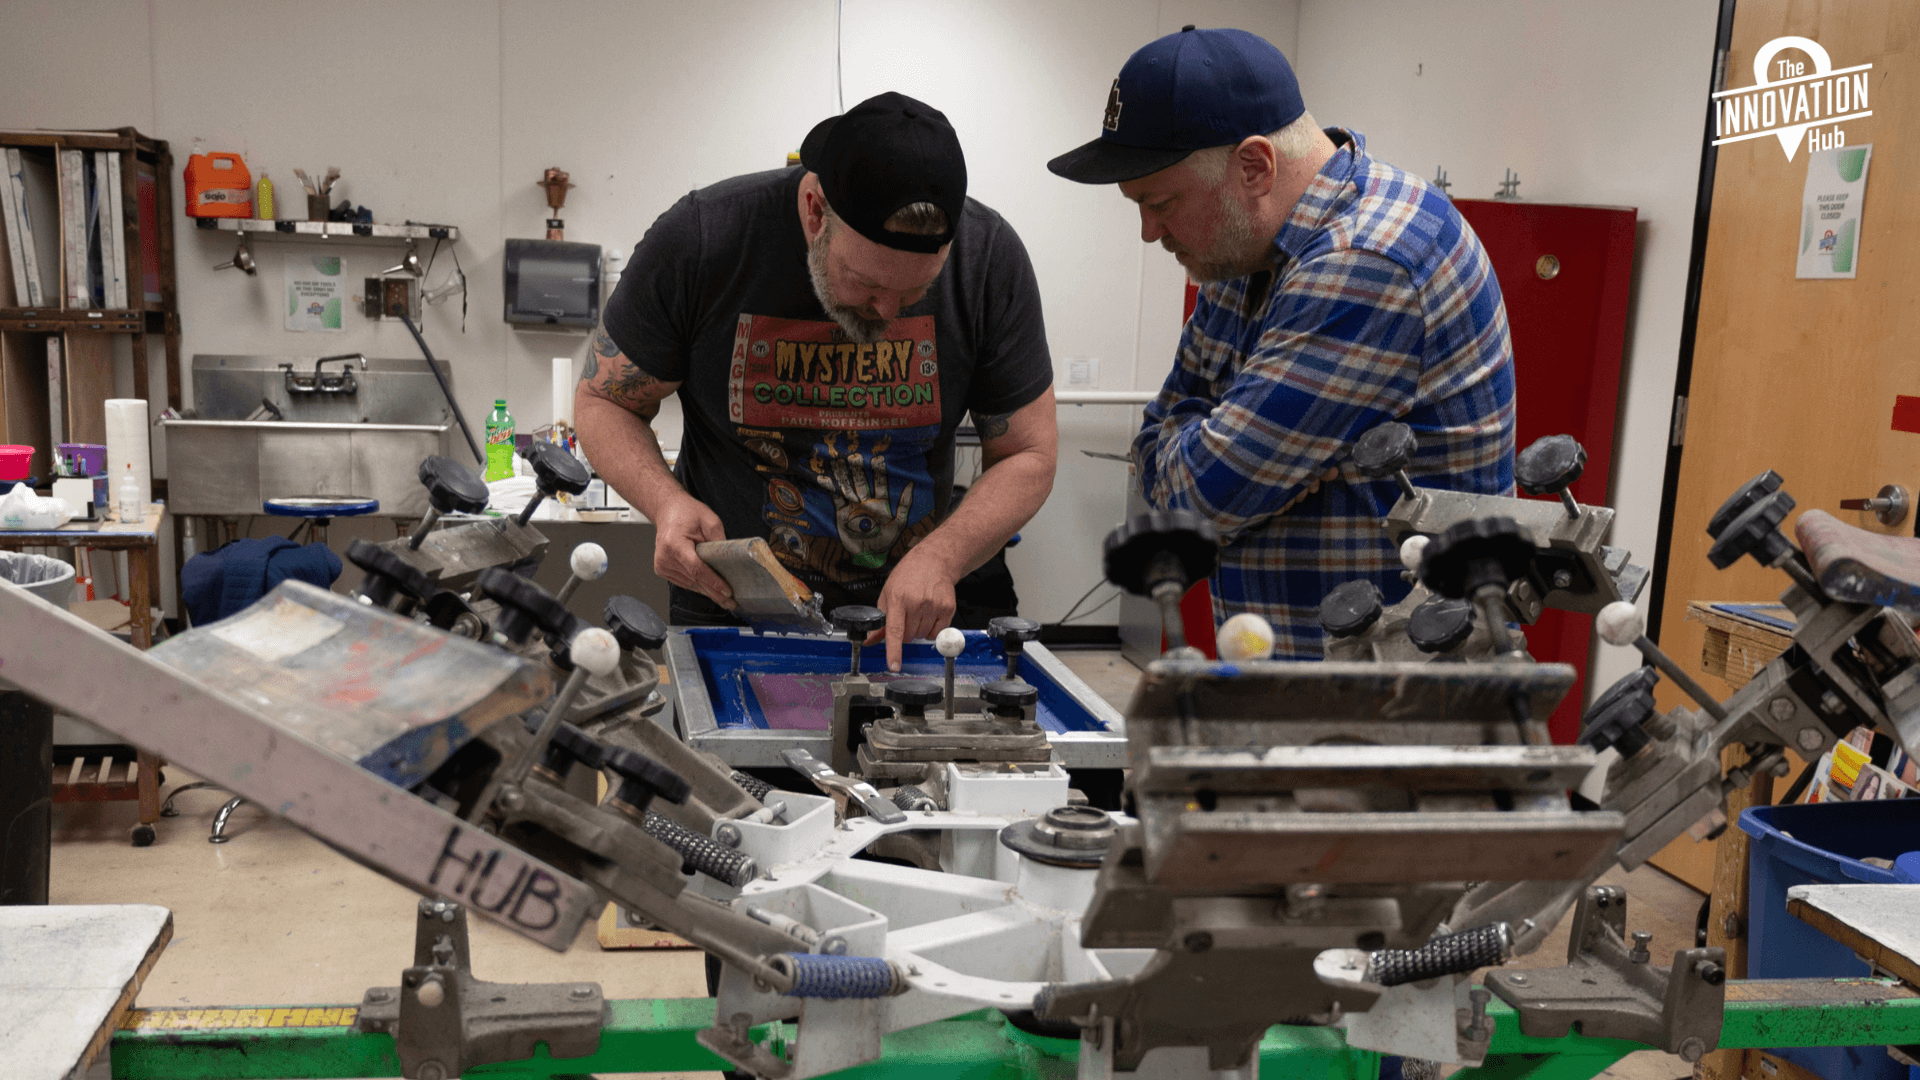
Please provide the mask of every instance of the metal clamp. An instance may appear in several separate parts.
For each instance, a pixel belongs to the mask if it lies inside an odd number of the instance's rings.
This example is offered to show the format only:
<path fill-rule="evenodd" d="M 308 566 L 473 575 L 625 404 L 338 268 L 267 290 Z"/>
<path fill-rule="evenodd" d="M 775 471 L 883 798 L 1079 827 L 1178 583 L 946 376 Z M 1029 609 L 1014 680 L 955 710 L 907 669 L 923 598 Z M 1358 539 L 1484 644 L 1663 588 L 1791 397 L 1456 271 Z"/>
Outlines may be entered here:
<path fill-rule="evenodd" d="M 1674 951 L 1671 968 L 1647 963 L 1647 952 L 1627 945 L 1625 890 L 1613 885 L 1588 887 L 1574 911 L 1567 968 L 1493 972 L 1485 985 L 1519 1012 L 1521 1032 L 1530 1037 L 1557 1038 L 1566 1035 L 1576 1022 L 1587 1037 L 1631 1039 L 1695 1061 L 1719 1043 L 1725 1004 L 1724 948 L 1693 948 Z M 1635 945 L 1645 945 L 1636 934 Z"/>
<path fill-rule="evenodd" d="M 414 964 L 403 971 L 400 986 L 368 989 L 354 1023 L 357 1031 L 390 1034 L 394 1039 L 403 1075 L 414 1080 L 450 1080 L 479 1065 L 532 1058 L 539 1044 L 546 1043 L 552 1058 L 584 1057 L 598 1052 L 601 1030 L 611 1016 L 598 984 L 502 984 L 478 980 L 471 975 L 465 908 L 449 901 L 422 899 L 418 906 Z"/>

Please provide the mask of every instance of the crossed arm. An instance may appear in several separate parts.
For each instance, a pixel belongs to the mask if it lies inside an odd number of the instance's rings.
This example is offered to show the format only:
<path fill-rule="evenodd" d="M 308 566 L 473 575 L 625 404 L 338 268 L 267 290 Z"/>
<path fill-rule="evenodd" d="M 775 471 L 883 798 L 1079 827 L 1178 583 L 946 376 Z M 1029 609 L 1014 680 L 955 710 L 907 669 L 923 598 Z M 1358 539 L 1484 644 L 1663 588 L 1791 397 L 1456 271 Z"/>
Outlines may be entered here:
<path fill-rule="evenodd" d="M 891 570 L 878 602 L 888 618 L 885 634 L 889 669 L 898 670 L 903 641 L 930 636 L 949 624 L 956 606 L 954 583 L 992 556 L 1037 511 L 1051 490 L 1057 454 L 1057 425 L 1052 388 L 1011 414 L 974 417 L 983 444 L 984 470 L 959 509 L 920 542 Z M 718 515 L 679 486 L 665 461 L 651 424 L 664 400 L 681 386 L 654 378 L 627 359 L 603 328 L 596 329 L 575 399 L 575 424 L 602 478 L 656 524 L 655 572 L 670 583 L 702 593 L 730 610 L 736 605 L 724 580 L 697 556 L 694 544 L 726 538 Z"/>

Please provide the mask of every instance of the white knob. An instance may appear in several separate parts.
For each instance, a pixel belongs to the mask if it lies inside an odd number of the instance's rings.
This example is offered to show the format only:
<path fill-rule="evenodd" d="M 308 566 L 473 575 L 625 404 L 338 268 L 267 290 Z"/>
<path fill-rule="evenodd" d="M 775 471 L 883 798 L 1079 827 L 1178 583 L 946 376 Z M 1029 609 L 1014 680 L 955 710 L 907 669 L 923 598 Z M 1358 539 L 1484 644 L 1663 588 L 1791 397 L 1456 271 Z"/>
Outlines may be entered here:
<path fill-rule="evenodd" d="M 1607 604 L 1595 618 L 1595 626 L 1603 640 L 1615 646 L 1630 646 L 1645 633 L 1645 622 L 1637 607 L 1633 603 L 1623 600 Z"/>
<path fill-rule="evenodd" d="M 1274 632 L 1269 622 L 1257 614 L 1243 611 L 1227 619 L 1218 630 L 1216 638 L 1217 654 L 1220 661 L 1233 662 L 1269 659 L 1274 647 Z"/>
<path fill-rule="evenodd" d="M 940 631 L 934 639 L 935 650 L 942 656 L 949 658 L 956 657 L 962 653 L 967 645 L 964 633 L 957 628 L 949 627 Z"/>
<path fill-rule="evenodd" d="M 1400 561 L 1405 569 L 1417 573 L 1427 547 L 1431 538 L 1424 535 L 1413 535 L 1403 542 L 1399 550 Z"/>
<path fill-rule="evenodd" d="M 614 636 L 607 630 L 595 627 L 582 631 L 571 640 L 569 647 L 569 656 L 574 664 L 597 676 L 606 676 L 616 669 L 620 660 L 620 649 Z"/>
<path fill-rule="evenodd" d="M 573 575 L 584 581 L 594 580 L 602 576 L 608 569 L 608 557 L 603 547 L 596 543 L 589 542 L 580 544 L 573 549 L 570 559 L 570 568 Z"/>

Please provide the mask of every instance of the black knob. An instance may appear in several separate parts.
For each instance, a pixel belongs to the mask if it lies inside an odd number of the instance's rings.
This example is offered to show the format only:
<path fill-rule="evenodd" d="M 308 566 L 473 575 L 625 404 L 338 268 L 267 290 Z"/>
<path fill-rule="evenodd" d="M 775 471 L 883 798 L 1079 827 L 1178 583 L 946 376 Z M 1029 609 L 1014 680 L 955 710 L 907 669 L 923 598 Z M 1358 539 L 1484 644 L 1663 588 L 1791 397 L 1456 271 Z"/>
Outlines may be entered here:
<path fill-rule="evenodd" d="M 477 576 L 477 587 L 480 593 L 496 601 L 502 609 L 494 627 L 515 644 L 524 644 L 535 628 L 555 636 L 568 642 L 582 626 L 581 621 L 557 600 L 531 581 L 499 567 L 488 567 Z"/>
<path fill-rule="evenodd" d="M 650 606 L 632 596 L 616 595 L 607 600 L 602 611 L 605 623 L 623 650 L 641 649 L 650 650 L 661 648 L 668 636 L 669 631 L 666 623 Z"/>
<path fill-rule="evenodd" d="M 1371 581 L 1353 580 L 1342 584 L 1327 594 L 1319 608 L 1319 621 L 1325 632 L 1336 639 L 1356 636 L 1363 633 L 1378 620 L 1384 609 L 1381 594 Z"/>
<path fill-rule="evenodd" d="M 1363 434 L 1354 444 L 1352 455 L 1355 466 L 1366 476 L 1377 479 L 1391 476 L 1397 471 L 1408 468 L 1417 449 L 1417 440 L 1411 428 L 1404 423 L 1390 422 L 1376 427 Z"/>
<path fill-rule="evenodd" d="M 1572 436 L 1563 434 L 1543 437 L 1530 445 L 1517 456 L 1515 470 L 1517 484 L 1522 491 L 1532 495 L 1557 494 L 1567 489 L 1581 476 L 1587 461 L 1587 453 Z"/>
<path fill-rule="evenodd" d="M 463 616 L 472 616 L 476 621 L 478 617 L 467 602 L 454 592 L 442 590 L 427 600 L 422 608 L 430 624 L 442 630 L 453 630 Z"/>
<path fill-rule="evenodd" d="M 925 707 L 941 703 L 944 698 L 944 691 L 941 684 L 930 679 L 910 678 L 893 680 L 885 684 L 884 695 L 887 700 L 901 707 L 905 714 L 911 716 L 923 716 Z"/>
<path fill-rule="evenodd" d="M 1610 747 L 1616 748 L 1623 757 L 1631 757 L 1650 741 L 1642 726 L 1655 712 L 1654 689 L 1660 678 L 1658 670 L 1650 666 L 1644 666 L 1623 677 L 1601 694 L 1582 716 L 1579 743 L 1602 751 Z"/>
<path fill-rule="evenodd" d="M 625 747 L 610 747 L 605 755 L 603 765 L 622 779 L 611 798 L 636 816 L 643 816 L 652 799 L 657 797 L 674 804 L 683 804 L 692 790 L 687 781 L 663 765 L 646 755 Z"/>
<path fill-rule="evenodd" d="M 1779 529 L 1780 525 L 1796 504 L 1790 493 L 1780 489 L 1762 497 L 1727 524 L 1710 549 L 1708 555 L 1710 561 L 1717 569 L 1725 569 L 1744 555 L 1751 555 L 1764 565 L 1773 565 L 1791 546 Z"/>
<path fill-rule="evenodd" d="M 1427 545 L 1419 571 L 1420 581 L 1438 595 L 1451 598 L 1470 598 L 1479 588 L 1491 584 L 1502 587 L 1524 576 L 1537 550 L 1529 535 L 1510 518 L 1496 517 L 1458 521 Z"/>
<path fill-rule="evenodd" d="M 1004 711 L 1015 713 L 1038 703 L 1038 689 L 1020 679 L 1001 679 L 981 686 L 980 695 L 984 702 L 997 713 Z"/>
<path fill-rule="evenodd" d="M 833 626 L 852 640 L 863 640 L 868 634 L 885 626 L 886 616 L 879 608 L 862 605 L 847 605 L 833 608 L 829 616 Z"/>
<path fill-rule="evenodd" d="M 362 539 L 355 539 L 348 545 L 347 559 L 366 573 L 359 592 L 378 607 L 387 607 L 397 594 L 403 594 L 417 602 L 429 600 L 441 591 L 426 574 L 388 550 Z"/>
<path fill-rule="evenodd" d="M 1151 595 L 1154 586 L 1164 580 L 1175 580 L 1184 587 L 1205 578 L 1214 569 L 1218 556 L 1217 534 L 1209 521 L 1189 510 L 1172 510 L 1139 515 L 1108 533 L 1103 546 L 1103 570 L 1107 581 L 1137 595 Z"/>
<path fill-rule="evenodd" d="M 987 635 L 1002 642 L 1009 651 L 1019 651 L 1020 646 L 1039 637 L 1042 625 L 1037 621 L 1015 616 L 994 617 L 987 626 Z"/>
<path fill-rule="evenodd" d="M 575 763 L 579 763 L 594 769 L 603 768 L 609 748 L 586 734 L 573 724 L 562 722 L 555 730 L 548 744 L 543 750 L 540 764 L 563 780 Z M 537 732 L 544 715 L 530 713 L 524 722 L 530 732 Z"/>
<path fill-rule="evenodd" d="M 1708 524 L 1707 531 L 1712 538 L 1718 539 L 1730 524 L 1756 502 L 1770 495 L 1781 488 L 1783 481 L 1778 473 L 1769 469 L 1746 482 L 1717 509 Z"/>
<path fill-rule="evenodd" d="M 586 466 L 559 445 L 552 443 L 539 443 L 530 456 L 536 479 L 536 488 L 547 493 L 562 491 L 572 495 L 585 493 L 592 476 Z"/>
<path fill-rule="evenodd" d="M 489 491 L 482 477 L 472 468 L 446 457 L 434 455 L 424 459 L 419 466 L 417 475 L 420 483 L 427 488 L 430 506 L 441 512 L 481 513 L 489 503 Z"/>
<path fill-rule="evenodd" d="M 1408 637 L 1422 653 L 1442 653 L 1451 651 L 1465 642 L 1470 636 L 1474 627 L 1475 607 L 1467 600 L 1446 598 L 1436 596 L 1419 605 L 1411 615 L 1407 628 Z"/>

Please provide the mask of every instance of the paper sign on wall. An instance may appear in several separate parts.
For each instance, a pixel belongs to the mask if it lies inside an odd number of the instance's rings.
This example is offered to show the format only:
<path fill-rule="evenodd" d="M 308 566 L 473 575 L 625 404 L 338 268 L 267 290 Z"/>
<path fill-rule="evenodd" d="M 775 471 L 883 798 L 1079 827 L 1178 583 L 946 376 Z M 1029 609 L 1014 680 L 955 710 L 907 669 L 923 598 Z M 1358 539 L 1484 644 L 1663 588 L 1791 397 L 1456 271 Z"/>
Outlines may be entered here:
<path fill-rule="evenodd" d="M 1855 278 L 1861 241 L 1861 209 L 1872 147 L 1871 143 L 1816 152 L 1809 155 L 1795 278 L 1806 279 Z"/>
<path fill-rule="evenodd" d="M 339 257 L 305 256 L 290 253 L 283 262 L 288 305 L 285 326 L 288 331 L 343 331 L 342 314 L 345 303 L 345 282 Z"/>

